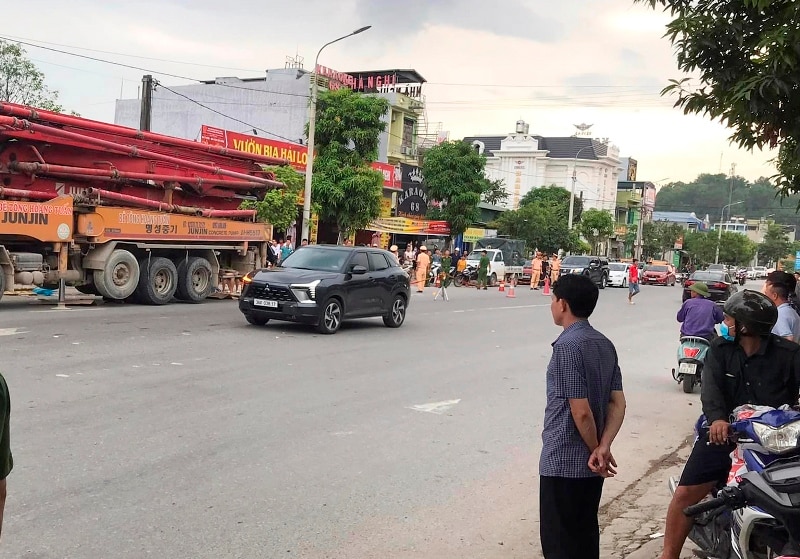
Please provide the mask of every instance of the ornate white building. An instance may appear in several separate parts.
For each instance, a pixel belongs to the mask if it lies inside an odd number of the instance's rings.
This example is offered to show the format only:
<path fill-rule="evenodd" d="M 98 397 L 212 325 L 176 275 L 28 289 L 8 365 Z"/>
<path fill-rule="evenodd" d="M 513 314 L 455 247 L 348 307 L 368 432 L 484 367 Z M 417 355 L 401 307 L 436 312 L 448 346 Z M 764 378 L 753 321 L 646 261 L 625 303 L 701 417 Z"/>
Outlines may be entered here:
<path fill-rule="evenodd" d="M 521 198 L 532 189 L 554 185 L 570 190 L 574 187 L 575 195 L 583 199 L 584 209 L 594 208 L 606 210 L 613 213 L 616 205 L 617 183 L 621 167 L 618 148 L 604 140 L 594 139 L 586 136 L 587 125 L 579 125 L 580 135 L 572 137 L 545 137 L 529 134 L 529 126 L 523 121 L 518 121 L 515 132 L 502 136 L 479 136 L 463 138 L 487 157 L 487 175 L 491 180 L 502 179 L 509 194 L 504 205 L 510 209 L 516 209 Z"/>

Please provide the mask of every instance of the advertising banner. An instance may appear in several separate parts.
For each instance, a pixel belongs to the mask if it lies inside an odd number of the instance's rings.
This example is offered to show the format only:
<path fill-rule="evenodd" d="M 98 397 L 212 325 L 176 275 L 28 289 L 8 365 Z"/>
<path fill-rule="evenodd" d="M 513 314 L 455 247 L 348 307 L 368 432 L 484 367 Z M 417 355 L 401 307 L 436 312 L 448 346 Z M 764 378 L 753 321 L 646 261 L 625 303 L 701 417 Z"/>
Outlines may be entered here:
<path fill-rule="evenodd" d="M 307 146 L 300 144 L 276 140 L 229 131 L 205 125 L 201 125 L 201 143 L 220 146 L 248 153 L 287 160 L 294 169 L 300 172 L 304 172 L 306 167 L 308 154 Z M 384 188 L 400 190 L 400 183 L 395 181 L 395 167 L 386 163 L 375 162 L 371 165 L 374 170 L 382 171 L 384 178 Z"/>
<path fill-rule="evenodd" d="M 416 220 L 400 217 L 389 217 L 387 218 L 379 218 L 370 223 L 365 229 L 369 230 L 387 233 L 417 235 L 445 235 L 449 234 L 449 226 L 446 221 Z"/>
<path fill-rule="evenodd" d="M 401 163 L 400 168 L 402 193 L 398 195 L 397 204 L 397 210 L 399 214 L 414 217 L 426 215 L 428 210 L 428 196 L 423 173 L 419 167 Z"/>

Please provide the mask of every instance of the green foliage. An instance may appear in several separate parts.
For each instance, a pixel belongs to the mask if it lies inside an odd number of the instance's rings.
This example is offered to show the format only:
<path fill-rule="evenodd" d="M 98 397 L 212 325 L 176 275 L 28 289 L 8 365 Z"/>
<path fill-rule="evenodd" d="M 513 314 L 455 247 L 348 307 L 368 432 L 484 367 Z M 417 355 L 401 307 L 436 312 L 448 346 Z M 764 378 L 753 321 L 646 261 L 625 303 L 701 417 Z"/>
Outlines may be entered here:
<path fill-rule="evenodd" d="M 581 219 L 578 228 L 580 232 L 589 242 L 592 247 L 596 247 L 601 242 L 609 238 L 614 233 L 614 220 L 611 214 L 607 211 L 596 209 L 589 209 L 582 213 Z"/>
<path fill-rule="evenodd" d="M 484 197 L 497 188 L 497 184 L 487 179 L 484 173 L 486 158 L 465 141 L 445 142 L 433 147 L 426 152 L 423 165 L 423 171 L 430 198 L 443 201 L 442 218 L 448 222 L 451 236 L 458 236 L 480 218 L 478 205 Z"/>
<path fill-rule="evenodd" d="M 788 240 L 788 236 L 781 225 L 772 223 L 768 225 L 767 231 L 762 242 L 758 247 L 759 262 L 779 262 L 781 258 L 789 256 L 792 252 L 792 243 Z"/>
<path fill-rule="evenodd" d="M 499 234 L 524 239 L 529 249 L 536 249 L 549 254 L 556 253 L 559 249 L 571 252 L 580 251 L 580 240 L 576 230 L 568 230 L 568 209 L 570 192 L 560 187 L 553 186 L 538 188 L 530 191 L 521 199 L 517 210 L 504 212 L 492 226 L 498 228 Z M 578 216 L 582 209 L 580 200 L 576 197 L 574 210 Z"/>
<path fill-rule="evenodd" d="M 643 257 L 663 259 L 666 252 L 673 250 L 676 241 L 684 235 L 685 231 L 681 224 L 659 221 L 657 222 L 647 222 L 643 224 Z"/>
<path fill-rule="evenodd" d="M 564 188 L 554 185 L 537 188 L 531 190 L 522 197 L 519 203 L 520 207 L 533 203 L 536 203 L 551 207 L 556 211 L 558 216 L 562 216 L 566 222 L 568 219 L 568 212 L 570 192 Z M 579 197 L 575 196 L 573 204 L 573 218 L 575 223 L 579 222 L 583 210 L 582 201 Z"/>
<path fill-rule="evenodd" d="M 740 177 L 734 177 L 732 193 L 730 192 L 731 179 L 722 174 L 701 174 L 693 181 L 688 183 L 678 182 L 669 184 L 661 188 L 658 193 L 655 207 L 656 211 L 673 211 L 694 212 L 698 218 L 703 219 L 708 215 L 711 222 L 718 222 L 723 208 L 730 200 L 744 202 L 731 207 L 732 215 L 744 215 L 752 219 L 770 216 L 777 222 L 788 225 L 793 225 L 800 228 L 800 217 L 796 212 L 800 197 L 796 195 L 782 199 L 777 196 L 775 189 L 768 179 L 761 178 L 751 183 Z M 726 208 L 725 219 L 730 215 Z"/>
<path fill-rule="evenodd" d="M 388 111 L 388 101 L 382 98 L 367 96 L 343 88 L 335 91 L 323 92 L 319 98 L 317 108 L 317 121 L 315 129 L 317 154 L 314 161 L 312 197 L 323 220 L 336 222 L 341 235 L 350 236 L 355 230 L 365 228 L 368 223 L 379 216 L 382 195 L 383 175 L 368 166 L 376 159 L 380 134 L 387 124 L 380 119 Z"/>
<path fill-rule="evenodd" d="M 304 187 L 304 177 L 290 166 L 282 166 L 280 167 L 268 167 L 264 170 L 272 171 L 275 175 L 276 179 L 284 184 L 286 188 L 269 190 L 261 201 L 246 201 L 241 204 L 241 209 L 256 209 L 258 220 L 271 224 L 275 231 L 285 232 L 298 217 L 298 197 Z"/>
<path fill-rule="evenodd" d="M 735 265 L 746 265 L 750 263 L 755 255 L 757 246 L 744 235 L 738 233 L 723 231 L 719 243 L 720 249 L 719 262 Z M 707 232 L 687 232 L 684 241 L 684 249 L 698 266 L 704 266 L 714 262 L 719 234 L 715 231 Z"/>
<path fill-rule="evenodd" d="M 692 83 L 693 78 L 673 79 L 663 94 L 677 94 L 676 106 L 688 114 L 701 114 L 724 123 L 734 131 L 730 140 L 747 149 L 778 148 L 776 183 L 782 195 L 800 192 L 800 153 L 797 148 L 800 137 L 800 98 L 797 94 L 798 72 L 800 65 L 800 26 L 788 24 L 797 20 L 798 1 L 792 0 L 635 0 L 669 13 L 674 18 L 667 26 L 666 36 L 675 47 L 678 66 L 682 72 L 701 78 L 698 86 Z"/>
<path fill-rule="evenodd" d="M 483 202 L 493 205 L 499 205 L 506 201 L 508 194 L 504 184 L 504 179 L 489 180 L 489 190 L 483 194 Z"/>
<path fill-rule="evenodd" d="M 61 112 L 64 108 L 57 103 L 58 97 L 58 92 L 49 89 L 44 83 L 45 75 L 27 58 L 27 54 L 21 45 L 0 40 L 0 101 L 4 101 L 26 105 L 57 112 Z"/>

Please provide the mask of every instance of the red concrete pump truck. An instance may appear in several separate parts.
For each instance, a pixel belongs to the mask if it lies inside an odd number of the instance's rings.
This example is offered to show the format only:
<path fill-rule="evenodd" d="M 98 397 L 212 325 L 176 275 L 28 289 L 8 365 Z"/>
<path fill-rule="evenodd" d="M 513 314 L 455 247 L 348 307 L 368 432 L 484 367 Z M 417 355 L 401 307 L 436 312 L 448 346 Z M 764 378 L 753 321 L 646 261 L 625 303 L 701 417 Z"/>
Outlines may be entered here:
<path fill-rule="evenodd" d="M 273 227 L 255 221 L 255 211 L 238 209 L 243 200 L 261 199 L 267 189 L 284 187 L 264 165 L 286 165 L 285 161 L 9 103 L 0 103 L 0 294 L 31 289 L 36 286 L 57 287 L 62 279 L 82 292 L 100 295 L 108 299 L 132 301 L 147 304 L 166 304 L 175 297 L 189 302 L 201 302 L 218 288 L 221 270 L 233 270 L 242 274 L 264 265 Z"/>

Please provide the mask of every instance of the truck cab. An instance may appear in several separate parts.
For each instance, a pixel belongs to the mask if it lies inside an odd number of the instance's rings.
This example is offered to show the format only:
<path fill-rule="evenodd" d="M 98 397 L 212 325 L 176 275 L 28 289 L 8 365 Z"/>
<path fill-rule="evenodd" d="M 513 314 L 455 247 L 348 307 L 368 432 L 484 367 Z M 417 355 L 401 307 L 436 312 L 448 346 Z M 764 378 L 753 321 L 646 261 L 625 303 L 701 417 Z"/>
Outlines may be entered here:
<path fill-rule="evenodd" d="M 489 267 L 487 272 L 487 276 L 489 285 L 496 286 L 499 280 L 510 280 L 515 277 L 517 281 L 520 281 L 523 271 L 523 262 L 521 259 L 519 265 L 513 265 L 512 259 L 505 256 L 503 251 L 499 249 L 485 248 L 478 248 L 467 256 L 467 265 L 477 267 L 483 252 L 485 250 L 489 259 Z M 511 264 L 507 264 L 507 262 L 512 262 Z"/>

